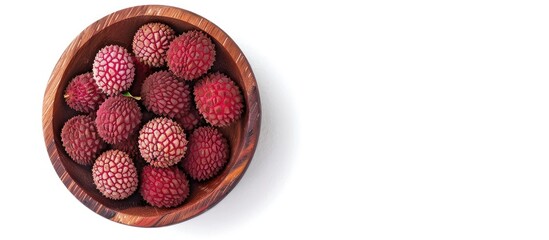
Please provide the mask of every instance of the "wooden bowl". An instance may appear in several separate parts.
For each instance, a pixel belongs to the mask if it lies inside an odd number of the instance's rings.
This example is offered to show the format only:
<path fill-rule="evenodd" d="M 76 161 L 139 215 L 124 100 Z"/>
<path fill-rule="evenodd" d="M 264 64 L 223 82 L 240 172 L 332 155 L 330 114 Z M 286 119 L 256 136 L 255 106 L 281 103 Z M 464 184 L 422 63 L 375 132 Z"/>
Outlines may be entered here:
<path fill-rule="evenodd" d="M 128 8 L 113 13 L 93 23 L 77 36 L 62 54 L 49 79 L 43 101 L 43 132 L 46 146 L 52 164 L 59 177 L 72 194 L 86 206 L 100 215 L 113 221 L 133 226 L 150 227 L 164 226 L 184 221 L 200 214 L 212 207 L 226 196 L 238 182 L 246 170 L 254 154 L 260 130 L 261 108 L 257 84 L 251 68 L 245 56 L 233 40 L 221 29 L 203 17 L 183 9 L 167 6 L 147 5 Z M 245 110 L 240 120 L 221 130 L 228 139 L 231 147 L 230 160 L 219 175 L 212 179 L 204 182 L 191 182 L 191 191 L 189 196 L 181 206 L 173 208 L 156 208 L 147 204 L 137 191 L 126 200 L 111 200 L 103 197 L 93 184 L 90 166 L 78 165 L 69 158 L 62 145 L 60 133 L 64 123 L 70 118 L 79 114 L 68 107 L 63 98 L 63 93 L 69 81 L 76 75 L 90 71 L 96 51 L 109 44 L 118 44 L 130 50 L 133 36 L 140 26 L 150 22 L 162 22 L 172 27 L 178 34 L 191 29 L 203 30 L 210 36 L 216 46 L 216 60 L 210 72 L 221 71 L 233 79 L 241 88 L 245 101 Z"/>

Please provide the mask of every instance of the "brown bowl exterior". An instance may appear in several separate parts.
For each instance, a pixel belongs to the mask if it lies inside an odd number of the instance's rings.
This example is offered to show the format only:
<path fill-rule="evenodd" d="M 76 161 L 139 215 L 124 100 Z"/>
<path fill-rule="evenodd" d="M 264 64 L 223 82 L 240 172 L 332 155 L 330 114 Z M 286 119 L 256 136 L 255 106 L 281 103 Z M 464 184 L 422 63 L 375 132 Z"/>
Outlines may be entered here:
<path fill-rule="evenodd" d="M 187 220 L 200 214 L 212 207 L 227 195 L 238 182 L 246 170 L 254 154 L 259 135 L 261 116 L 261 107 L 257 85 L 253 72 L 246 58 L 234 41 L 221 29 L 203 17 L 183 9 L 167 6 L 147 5 L 128 8 L 113 13 L 92 24 L 76 37 L 61 56 L 52 73 L 48 82 L 43 101 L 43 133 L 48 153 L 53 166 L 59 177 L 72 194 L 86 206 L 100 215 L 113 221 L 133 226 L 152 227 L 169 225 Z M 191 182 L 191 194 L 180 207 L 165 209 L 148 206 L 137 192 L 127 199 L 118 201 L 105 198 L 94 186 L 91 175 L 91 167 L 81 166 L 70 159 L 63 148 L 60 136 L 61 129 L 65 121 L 78 114 L 67 106 L 63 98 L 63 92 L 71 78 L 79 74 L 90 71 L 95 53 L 101 48 L 109 44 L 117 44 L 130 49 L 133 35 L 141 25 L 150 22 L 162 22 L 169 25 L 178 33 L 193 29 L 205 31 L 211 37 L 216 46 L 216 60 L 210 72 L 220 71 L 231 77 L 241 88 L 245 101 L 245 110 L 240 120 L 221 130 L 228 139 L 231 146 L 231 153 L 229 162 L 218 176 L 205 182 Z"/>

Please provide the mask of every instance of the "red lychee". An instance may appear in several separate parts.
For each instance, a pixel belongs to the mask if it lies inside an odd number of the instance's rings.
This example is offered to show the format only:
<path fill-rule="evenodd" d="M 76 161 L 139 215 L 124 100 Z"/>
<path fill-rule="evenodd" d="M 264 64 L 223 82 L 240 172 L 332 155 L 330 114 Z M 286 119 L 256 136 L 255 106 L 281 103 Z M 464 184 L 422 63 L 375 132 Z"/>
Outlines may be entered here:
<path fill-rule="evenodd" d="M 134 132 L 139 125 L 142 117 L 141 111 L 137 103 L 133 98 L 118 95 L 116 96 L 110 97 L 101 104 L 97 112 L 97 115 L 95 121 L 98 131 L 98 132 L 102 139 L 111 144 L 116 144 L 128 139 L 130 135 Z"/>
<path fill-rule="evenodd" d="M 108 45 L 100 50 L 96 55 L 93 64 L 93 77 L 100 89 L 109 96 L 115 95 L 121 92 L 129 89 L 134 79 L 135 73 L 135 67 L 130 53 L 123 47 L 116 45 Z"/>
<path fill-rule="evenodd" d="M 198 109 L 207 122 L 214 126 L 222 127 L 228 125 L 237 120 L 241 117 L 243 110 L 243 99 L 239 87 L 227 76 L 221 73 L 217 72 L 205 76 L 196 83 L 194 87 L 194 98 Z"/>
<path fill-rule="evenodd" d="M 158 168 L 151 166 L 145 166 L 141 174 L 141 183 L 140 192 L 144 200 L 153 206 L 166 208 L 178 206 L 186 199 L 190 192 L 189 183 L 184 173 L 175 166 L 164 168 Z"/>
<path fill-rule="evenodd" d="M 158 167 L 168 167 L 176 164 L 180 162 L 185 153 L 187 143 L 186 136 L 182 128 L 174 121 L 167 118 L 161 117 L 153 119 L 144 125 L 140 132 L 138 143 L 139 150 L 143 158 L 153 166 Z"/>
<path fill-rule="evenodd" d="M 126 153 L 133 159 L 137 159 L 140 155 L 138 147 L 138 139 L 139 133 L 136 129 L 136 131 L 130 135 L 127 139 L 115 144 L 112 144 L 112 149 L 114 149 L 122 151 Z"/>
<path fill-rule="evenodd" d="M 181 114 L 174 117 L 174 120 L 182 127 L 188 132 L 190 132 L 195 128 L 200 125 L 200 123 L 204 121 L 202 117 L 196 108 L 196 107 L 192 106 L 187 114 Z"/>
<path fill-rule="evenodd" d="M 136 67 L 134 80 L 129 90 L 130 93 L 135 96 L 139 96 L 140 95 L 143 83 L 147 77 L 151 74 L 153 68 L 141 62 L 134 56 L 133 58 L 135 67 L 135 69 Z"/>
<path fill-rule="evenodd" d="M 181 163 L 184 169 L 189 175 L 192 178 L 199 181 L 207 180 L 219 173 L 219 172 L 228 161 L 230 148 L 226 139 L 218 129 L 209 126 L 205 127 L 200 127 L 194 130 L 189 139 L 189 147 L 187 155 Z"/>
<path fill-rule="evenodd" d="M 192 99 L 189 85 L 183 81 L 178 80 L 173 74 L 168 71 L 159 71 L 149 76 L 144 82 L 141 91 L 141 97 L 146 108 L 156 114 L 172 118 L 177 115 L 186 114 L 190 109 Z"/>
<path fill-rule="evenodd" d="M 71 80 L 67 87 L 65 91 L 64 97 L 66 102 L 68 106 L 77 111 L 86 113 L 90 113 L 96 111 L 101 103 L 105 100 L 106 96 L 99 88 L 96 83 L 91 72 L 78 75 Z"/>
<path fill-rule="evenodd" d="M 204 74 L 212 67 L 215 60 L 215 46 L 207 35 L 201 31 L 193 30 L 184 33 L 174 39 L 170 44 L 167 54 L 167 64 L 169 68 L 175 75 L 184 79 L 185 80 L 192 80 L 197 78 Z"/>
<path fill-rule="evenodd" d="M 82 165 L 91 165 L 105 145 L 102 139 L 100 138 L 93 120 L 90 116 L 83 115 L 79 115 L 68 120 L 64 125 L 61 132 L 61 139 L 64 147 L 67 153 L 71 158 L 75 162 Z"/>
<path fill-rule="evenodd" d="M 95 162 L 92 168 L 92 175 L 95 186 L 105 197 L 116 200 L 125 199 L 136 191 L 138 184 L 138 177 L 137 170 L 131 158 L 125 152 L 117 150 L 109 150 L 100 155 Z"/>
<path fill-rule="evenodd" d="M 158 23 L 147 23 L 139 28 L 134 36 L 132 45 L 135 56 L 142 62 L 153 67 L 160 67 L 164 65 L 166 61 L 166 53 L 170 43 L 175 37 L 175 31 L 166 24 Z"/>

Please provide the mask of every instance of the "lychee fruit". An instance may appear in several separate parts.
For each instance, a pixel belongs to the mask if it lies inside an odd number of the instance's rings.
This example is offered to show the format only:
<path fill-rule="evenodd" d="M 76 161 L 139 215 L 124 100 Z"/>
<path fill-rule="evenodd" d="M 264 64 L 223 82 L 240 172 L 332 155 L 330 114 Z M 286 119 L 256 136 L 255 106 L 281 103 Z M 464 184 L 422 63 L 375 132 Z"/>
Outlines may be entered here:
<path fill-rule="evenodd" d="M 167 64 L 169 68 L 175 75 L 184 79 L 185 80 L 192 80 L 197 78 L 206 73 L 212 66 L 215 60 L 216 51 L 215 50 L 215 46 L 207 35 L 201 31 L 193 30 L 184 33 L 174 39 L 170 44 L 167 54 Z"/>
<path fill-rule="evenodd" d="M 135 73 L 135 68 L 132 57 L 128 51 L 124 47 L 116 45 L 108 45 L 101 49 L 96 55 L 93 64 L 93 77 L 100 89 L 109 96 L 115 95 L 121 92 L 129 89 L 134 79 Z"/>
<path fill-rule="evenodd" d="M 129 90 L 130 93 L 136 95 L 140 95 L 142 86 L 145 79 L 150 75 L 152 71 L 151 67 L 141 62 L 134 56 L 133 58 L 135 67 L 135 69 L 136 67 L 134 80 Z"/>
<path fill-rule="evenodd" d="M 141 97 L 145 107 L 156 114 L 172 118 L 176 116 L 176 115 L 185 114 L 190 110 L 192 99 L 189 85 L 183 81 L 178 80 L 173 74 L 168 71 L 159 71 L 150 75 L 144 82 L 141 91 Z"/>
<path fill-rule="evenodd" d="M 130 135 L 134 132 L 139 125 L 142 117 L 141 111 L 137 103 L 133 98 L 118 95 L 116 96 L 110 97 L 101 104 L 97 112 L 95 122 L 98 130 L 99 136 L 108 143 L 112 144 L 116 144 L 128 139 Z"/>
<path fill-rule="evenodd" d="M 182 128 L 188 132 L 190 132 L 195 128 L 202 122 L 204 121 L 202 117 L 196 108 L 196 107 L 192 106 L 187 114 L 181 114 L 174 117 L 174 119 Z"/>
<path fill-rule="evenodd" d="M 139 133 L 140 132 L 136 131 L 130 135 L 127 139 L 115 144 L 112 144 L 112 149 L 114 149 L 122 151 L 128 154 L 132 159 L 137 159 L 140 155 L 138 145 L 138 139 Z"/>
<path fill-rule="evenodd" d="M 189 183 L 184 173 L 176 166 L 165 168 L 157 168 L 149 165 L 144 167 L 141 176 L 141 182 L 140 193 L 146 202 L 155 207 L 159 207 L 168 208 L 177 206 L 184 202 L 184 200 L 188 197 L 190 190 Z"/>
<path fill-rule="evenodd" d="M 105 144 L 98 134 L 97 130 L 92 118 L 90 116 L 82 115 L 78 115 L 68 120 L 64 125 L 61 131 L 61 140 L 66 151 L 72 160 L 81 165 L 91 165 L 105 146 Z"/>
<path fill-rule="evenodd" d="M 175 37 L 175 31 L 167 25 L 165 24 L 154 22 L 156 23 L 148 23 L 140 27 L 134 36 L 132 45 L 135 56 L 142 62 L 153 67 L 160 67 L 164 65 L 166 61 L 166 53 L 170 43 Z"/>
<path fill-rule="evenodd" d="M 229 157 L 229 146 L 227 140 L 218 129 L 207 126 L 197 128 L 191 135 L 189 139 L 189 145 L 188 154 L 182 162 L 183 169 L 188 173 L 190 177 L 196 180 L 201 181 L 209 179 L 219 173 L 219 172 L 227 162 Z"/>
<path fill-rule="evenodd" d="M 194 98 L 198 109 L 207 122 L 214 126 L 221 127 L 226 126 L 237 120 L 241 117 L 243 110 L 243 99 L 239 87 L 227 76 L 221 73 L 217 72 L 205 76 L 196 83 L 194 87 Z"/>
<path fill-rule="evenodd" d="M 96 83 L 91 72 L 78 75 L 72 79 L 65 90 L 64 98 L 68 106 L 77 111 L 88 113 L 96 111 L 101 103 L 105 100 L 106 96 L 99 88 Z"/>
<path fill-rule="evenodd" d="M 187 146 L 186 136 L 182 128 L 174 121 L 170 119 L 162 117 L 159 117 L 151 120 L 144 125 L 140 131 L 138 142 L 138 146 L 142 157 L 153 166 L 158 167 L 168 167 L 176 164 L 180 162 L 185 153 Z"/>
<path fill-rule="evenodd" d="M 108 150 L 99 156 L 96 160 L 92 168 L 92 175 L 95 186 L 104 196 L 110 199 L 118 200 L 125 199 L 135 192 L 138 186 L 138 177 L 137 170 L 132 160 L 129 155 L 122 151 L 116 150 Z"/>

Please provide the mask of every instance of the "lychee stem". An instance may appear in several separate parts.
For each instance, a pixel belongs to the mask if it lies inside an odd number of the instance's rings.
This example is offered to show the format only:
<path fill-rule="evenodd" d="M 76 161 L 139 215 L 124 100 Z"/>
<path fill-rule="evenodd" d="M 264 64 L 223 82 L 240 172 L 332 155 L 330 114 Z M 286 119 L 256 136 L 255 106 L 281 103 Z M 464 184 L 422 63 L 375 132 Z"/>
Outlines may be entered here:
<path fill-rule="evenodd" d="M 64 100 L 65 99 L 69 97 L 69 94 L 65 94 L 64 96 Z"/>
<path fill-rule="evenodd" d="M 141 97 L 139 96 L 134 96 L 128 91 L 122 93 L 123 96 L 132 98 L 136 100 L 141 100 Z"/>

